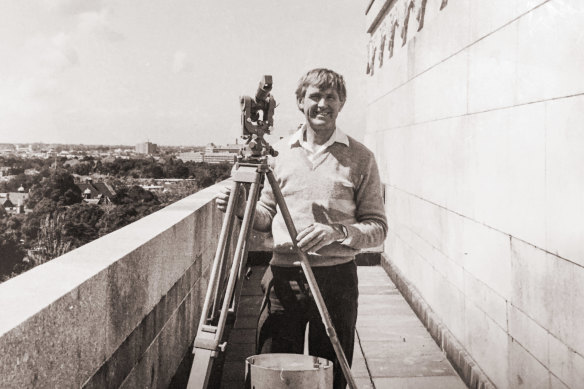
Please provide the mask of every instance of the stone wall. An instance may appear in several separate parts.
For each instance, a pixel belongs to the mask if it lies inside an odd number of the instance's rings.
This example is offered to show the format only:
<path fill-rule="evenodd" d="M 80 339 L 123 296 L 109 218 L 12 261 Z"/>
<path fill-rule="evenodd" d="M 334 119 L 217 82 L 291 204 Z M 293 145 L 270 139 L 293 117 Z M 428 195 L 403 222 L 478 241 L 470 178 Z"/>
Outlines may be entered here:
<path fill-rule="evenodd" d="M 218 188 L 212 186 L 134 223 L 8 281 L 0 285 L 0 375 L 3 388 L 71 388 L 75 387 L 104 388 L 166 388 L 195 336 L 210 270 L 223 217 L 211 201 Z"/>
<path fill-rule="evenodd" d="M 498 388 L 578 388 L 584 381 L 584 332 L 578 328 L 584 320 L 584 119 L 584 32 L 584 2 L 578 0 L 376 0 L 367 3 L 367 30 L 370 34 L 369 55 L 367 59 L 368 99 L 366 143 L 376 152 L 385 186 L 390 229 L 384 256 L 413 286 L 449 332 Z"/>

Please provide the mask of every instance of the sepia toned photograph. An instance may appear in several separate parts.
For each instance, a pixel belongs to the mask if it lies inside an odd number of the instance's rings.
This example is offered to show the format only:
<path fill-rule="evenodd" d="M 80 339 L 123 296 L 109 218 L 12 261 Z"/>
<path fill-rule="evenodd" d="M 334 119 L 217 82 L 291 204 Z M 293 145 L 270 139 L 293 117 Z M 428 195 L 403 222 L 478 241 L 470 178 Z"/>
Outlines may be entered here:
<path fill-rule="evenodd" d="M 584 389 L 584 173 L 584 3 L 580 0 L 166 0 L 0 0 L 0 388 L 249 389 Z"/>

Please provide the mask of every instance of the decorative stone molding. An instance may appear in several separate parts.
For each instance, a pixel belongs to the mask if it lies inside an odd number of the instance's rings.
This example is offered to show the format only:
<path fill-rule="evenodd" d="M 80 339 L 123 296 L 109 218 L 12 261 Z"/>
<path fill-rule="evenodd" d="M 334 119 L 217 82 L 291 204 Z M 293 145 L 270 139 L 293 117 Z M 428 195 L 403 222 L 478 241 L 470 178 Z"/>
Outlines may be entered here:
<path fill-rule="evenodd" d="M 397 20 L 393 20 L 391 24 L 390 39 L 388 45 L 388 58 L 392 58 L 394 49 L 395 35 L 396 31 L 399 26 L 399 22 Z"/>
<path fill-rule="evenodd" d="M 379 59 L 378 57 L 379 63 L 379 64 L 380 69 L 383 65 L 383 57 L 385 46 L 386 36 L 387 35 L 383 34 L 381 40 L 381 42 L 379 48 Z"/>
<path fill-rule="evenodd" d="M 424 25 L 424 21 L 425 13 L 426 8 L 427 0 L 422 0 L 421 3 L 418 13 L 417 17 L 418 25 L 418 32 L 421 31 Z"/>
<path fill-rule="evenodd" d="M 402 30 L 401 34 L 402 42 L 402 46 L 406 45 L 407 39 L 407 35 L 410 16 L 411 12 L 414 8 L 415 4 L 414 5 L 414 0 L 410 0 L 410 1 L 406 8 L 405 13 Z"/>
<path fill-rule="evenodd" d="M 397 28 L 401 26 L 400 36 L 402 43 L 400 47 L 405 46 L 408 40 L 408 30 L 411 30 L 410 21 L 412 13 L 416 13 L 417 32 L 421 31 L 424 26 L 428 0 L 375 0 L 370 3 L 367 11 L 375 14 L 369 15 L 369 19 L 373 21 L 368 31 L 371 35 L 368 49 L 367 60 L 367 69 L 366 73 L 370 75 L 374 75 L 375 61 L 376 56 L 380 68 L 383 66 L 385 53 L 387 51 L 387 59 L 392 58 L 394 53 L 396 33 Z M 439 5 L 441 11 L 448 5 L 448 0 L 431 0 L 431 4 Z M 387 42 L 387 50 L 385 46 Z"/>

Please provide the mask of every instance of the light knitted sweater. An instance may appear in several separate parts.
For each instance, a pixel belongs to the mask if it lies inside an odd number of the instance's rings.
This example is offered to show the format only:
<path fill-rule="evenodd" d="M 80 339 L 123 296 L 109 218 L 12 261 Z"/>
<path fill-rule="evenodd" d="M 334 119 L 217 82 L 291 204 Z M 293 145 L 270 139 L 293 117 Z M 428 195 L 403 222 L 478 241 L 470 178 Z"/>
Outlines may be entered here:
<path fill-rule="evenodd" d="M 387 222 L 385 214 L 378 169 L 372 152 L 356 140 L 341 133 L 348 141 L 348 145 L 341 142 L 335 142 L 311 161 L 300 144 L 297 133 L 277 143 L 274 147 L 280 153 L 277 157 L 270 159 L 270 165 L 278 182 L 298 233 L 314 222 L 326 224 L 341 223 L 347 228 L 348 236 L 342 243 L 334 242 L 308 255 L 311 266 L 330 266 L 352 261 L 359 250 L 380 245 L 385 238 L 387 231 Z M 272 220 L 272 233 L 274 241 L 274 251 L 271 264 L 281 266 L 294 266 L 299 259 L 294 253 L 290 236 L 280 212 L 276 212 L 276 202 L 270 186 L 266 180 L 256 212 Z"/>

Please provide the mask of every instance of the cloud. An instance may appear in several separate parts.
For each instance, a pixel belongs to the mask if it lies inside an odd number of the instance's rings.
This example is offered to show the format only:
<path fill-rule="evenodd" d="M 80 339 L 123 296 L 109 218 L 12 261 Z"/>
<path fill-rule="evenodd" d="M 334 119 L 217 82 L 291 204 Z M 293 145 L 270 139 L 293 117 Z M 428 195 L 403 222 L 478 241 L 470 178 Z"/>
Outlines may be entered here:
<path fill-rule="evenodd" d="M 61 32 L 54 36 L 50 40 L 50 44 L 44 54 L 44 59 L 45 65 L 48 69 L 49 72 L 53 74 L 62 72 L 73 66 L 79 64 L 78 54 L 71 42 L 71 38 L 65 33 Z"/>
<path fill-rule="evenodd" d="M 172 69 L 173 73 L 187 73 L 193 71 L 194 66 L 187 53 L 181 50 L 175 52 L 173 56 Z"/>
<path fill-rule="evenodd" d="M 65 15 L 73 15 L 80 14 L 84 12 L 96 11 L 100 10 L 103 6 L 102 1 L 98 0 L 44 0 L 43 2 L 48 9 L 54 11 L 58 12 Z"/>
<path fill-rule="evenodd" d="M 19 117 L 28 117 L 48 112 L 48 107 L 55 104 L 54 94 L 59 93 L 60 81 L 59 75 L 78 65 L 79 59 L 77 52 L 72 44 L 70 36 L 61 32 L 51 37 L 37 36 L 27 41 L 21 50 L 16 56 L 16 61 L 21 65 L 18 73 L 0 83 L 0 120 L 5 120 L 7 115 L 15 115 Z"/>
<path fill-rule="evenodd" d="M 84 12 L 79 15 L 79 20 L 78 27 L 80 32 L 96 36 L 107 41 L 114 42 L 123 40 L 124 36 L 113 28 L 110 20 L 111 18 L 111 11 L 107 7 L 96 11 Z"/>
<path fill-rule="evenodd" d="M 51 37 L 38 36 L 31 39 L 26 43 L 23 49 L 21 62 L 29 76 L 51 77 L 65 71 L 70 68 L 79 64 L 79 57 L 77 51 L 73 46 L 71 37 L 64 32 L 60 32 Z"/>

